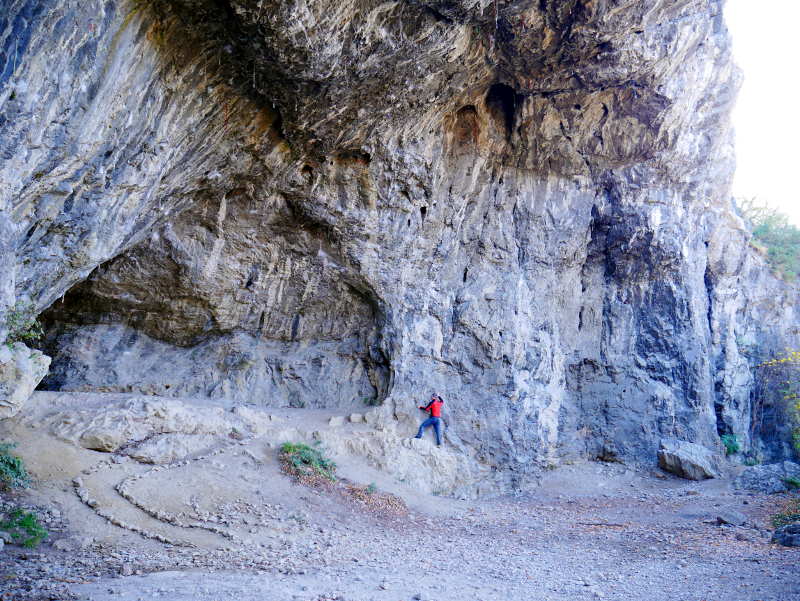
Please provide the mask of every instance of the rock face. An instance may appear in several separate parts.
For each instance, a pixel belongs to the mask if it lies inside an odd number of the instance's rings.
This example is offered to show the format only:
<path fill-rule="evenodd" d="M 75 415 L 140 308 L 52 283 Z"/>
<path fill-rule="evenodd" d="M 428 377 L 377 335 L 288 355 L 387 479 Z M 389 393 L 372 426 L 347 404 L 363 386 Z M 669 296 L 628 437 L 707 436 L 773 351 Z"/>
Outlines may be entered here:
<path fill-rule="evenodd" d="M 674 439 L 662 440 L 658 454 L 658 461 L 661 468 L 684 478 L 695 480 L 700 480 L 718 477 L 720 472 L 713 465 L 718 462 L 713 452 L 700 445 Z"/>
<path fill-rule="evenodd" d="M 18 413 L 47 372 L 51 359 L 39 351 L 30 349 L 20 343 L 13 344 L 0 346 L 0 419 L 12 417 Z"/>
<path fill-rule="evenodd" d="M 746 348 L 780 349 L 798 342 L 797 290 L 769 275 L 727 199 L 733 164 L 728 116 L 738 83 L 719 2 L 702 0 L 398 3 L 316 1 L 302 5 L 264 0 L 231 0 L 224 11 L 212 0 L 81 2 L 12 0 L 0 25 L 0 226 L 12 231 L 13 249 L 0 248 L 0 265 L 9 265 L 0 293 L 32 300 L 43 311 L 54 361 L 46 387 L 63 390 L 118 391 L 233 398 L 267 405 L 353 408 L 382 400 L 386 414 L 414 423 L 416 402 L 436 390 L 447 400 L 448 438 L 480 464 L 503 467 L 510 480 L 568 455 L 654 462 L 660 439 L 670 436 L 720 450 L 719 434 L 734 432 L 749 449 L 752 381 Z"/>

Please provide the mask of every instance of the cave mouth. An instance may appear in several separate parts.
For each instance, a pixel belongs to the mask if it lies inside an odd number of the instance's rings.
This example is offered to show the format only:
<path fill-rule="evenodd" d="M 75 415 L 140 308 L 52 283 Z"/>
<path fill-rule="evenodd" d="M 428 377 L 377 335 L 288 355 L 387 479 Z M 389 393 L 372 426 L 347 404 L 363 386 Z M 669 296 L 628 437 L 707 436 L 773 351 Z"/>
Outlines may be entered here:
<path fill-rule="evenodd" d="M 48 376 L 40 384 L 39 390 L 128 393 L 231 400 L 273 407 L 360 409 L 382 403 L 388 394 L 390 363 L 382 338 L 386 320 L 378 297 L 356 272 L 343 275 L 337 267 L 345 262 L 314 227 L 298 224 L 295 214 L 282 209 L 282 217 L 264 229 L 260 215 L 248 212 L 249 204 L 228 197 L 228 210 L 237 217 L 225 231 L 232 241 L 248 240 L 247 244 L 225 244 L 213 269 L 207 263 L 218 238 L 202 216 L 218 214 L 218 207 L 195 206 L 166 229 L 99 267 L 84 281 L 77 284 L 40 316 L 46 332 L 43 348 L 53 359 Z M 184 253 L 186 240 L 193 240 L 197 251 L 190 257 Z"/>
<path fill-rule="evenodd" d="M 488 112 L 498 126 L 498 129 L 504 130 L 507 138 L 511 137 L 514 128 L 518 106 L 521 102 L 521 98 L 512 87 L 501 83 L 496 83 L 491 86 L 486 95 L 485 102 Z"/>

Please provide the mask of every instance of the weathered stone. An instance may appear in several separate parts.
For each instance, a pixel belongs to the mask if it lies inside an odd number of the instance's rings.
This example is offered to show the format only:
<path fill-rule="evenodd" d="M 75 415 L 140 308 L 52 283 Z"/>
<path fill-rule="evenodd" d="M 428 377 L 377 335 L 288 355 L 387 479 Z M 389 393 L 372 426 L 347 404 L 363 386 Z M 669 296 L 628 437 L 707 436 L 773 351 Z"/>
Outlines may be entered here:
<path fill-rule="evenodd" d="M 800 523 L 786 525 L 776 530 L 772 538 L 772 542 L 785 546 L 800 547 Z"/>
<path fill-rule="evenodd" d="M 0 344 L 0 419 L 11 417 L 18 413 L 47 372 L 51 359 L 38 350 L 30 349 L 22 343 L 17 342 L 12 345 Z"/>
<path fill-rule="evenodd" d="M 140 462 L 154 464 L 168 464 L 192 455 L 207 452 L 223 441 L 221 437 L 208 434 L 190 434 L 170 433 L 168 434 L 159 434 L 150 438 L 130 449 L 126 450 L 127 455 Z"/>
<path fill-rule="evenodd" d="M 701 445 L 675 439 L 663 439 L 658 454 L 658 460 L 661 468 L 684 478 L 695 480 L 699 480 L 718 477 L 719 473 L 714 466 L 715 456 L 713 452 Z"/>
<path fill-rule="evenodd" d="M 361 423 L 365 421 L 364 419 L 364 415 L 359 413 L 354 413 L 349 416 L 349 421 L 352 423 Z"/>
<path fill-rule="evenodd" d="M 738 80 L 718 2 L 653 0 L 644 11 L 637 3 L 466 2 L 376 7 L 362 0 L 343 5 L 314 0 L 302 11 L 279 0 L 232 0 L 226 12 L 211 0 L 143 1 L 132 11 L 125 2 L 16 0 L 9 5 L 0 39 L 23 39 L 0 77 L 0 231 L 9 230 L 8 242 L 0 244 L 0 293 L 32 298 L 44 315 L 55 365 L 45 385 L 54 390 L 127 392 L 226 399 L 285 407 L 336 407 L 348 412 L 375 398 L 409 431 L 415 426 L 415 400 L 435 389 L 446 398 L 448 440 L 479 464 L 505 467 L 511 480 L 567 456 L 654 462 L 653 450 L 662 437 L 680 437 L 714 448 L 720 431 L 738 432 L 747 449 L 753 384 L 745 349 L 798 347 L 797 291 L 769 273 L 728 201 L 733 164 L 729 115 Z"/>
<path fill-rule="evenodd" d="M 722 525 L 726 524 L 736 526 L 740 526 L 745 525 L 748 521 L 747 516 L 737 511 L 729 509 L 718 513 L 716 519 L 718 525 Z"/>
<path fill-rule="evenodd" d="M 734 481 L 734 487 L 740 489 L 751 490 L 763 493 L 770 494 L 785 492 L 790 490 L 786 480 L 790 478 L 800 481 L 800 464 L 788 461 L 764 465 L 748 466 Z"/>

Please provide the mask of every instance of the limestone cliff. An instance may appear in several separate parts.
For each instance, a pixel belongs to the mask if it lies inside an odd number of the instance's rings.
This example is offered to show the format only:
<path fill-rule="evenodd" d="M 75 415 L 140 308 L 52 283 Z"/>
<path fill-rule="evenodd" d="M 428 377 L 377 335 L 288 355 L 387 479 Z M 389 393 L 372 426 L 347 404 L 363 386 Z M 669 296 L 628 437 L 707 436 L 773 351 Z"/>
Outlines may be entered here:
<path fill-rule="evenodd" d="M 411 418 L 417 401 L 436 389 L 447 401 L 450 441 L 482 463 L 520 474 L 573 455 L 653 462 L 660 437 L 671 436 L 719 448 L 719 434 L 733 432 L 749 447 L 752 379 L 743 347 L 779 348 L 798 342 L 797 290 L 773 278 L 748 245 L 748 234 L 729 204 L 729 185 L 733 164 L 729 114 L 738 83 L 719 0 L 422 1 L 418 2 L 230 0 L 49 1 L 3 0 L 0 16 L 0 227 L 11 233 L 0 241 L 0 301 L 29 297 L 43 313 L 53 365 L 44 386 L 59 390 L 136 391 L 179 396 L 225 397 L 278 406 L 354 407 L 377 401 L 401 420 Z"/>

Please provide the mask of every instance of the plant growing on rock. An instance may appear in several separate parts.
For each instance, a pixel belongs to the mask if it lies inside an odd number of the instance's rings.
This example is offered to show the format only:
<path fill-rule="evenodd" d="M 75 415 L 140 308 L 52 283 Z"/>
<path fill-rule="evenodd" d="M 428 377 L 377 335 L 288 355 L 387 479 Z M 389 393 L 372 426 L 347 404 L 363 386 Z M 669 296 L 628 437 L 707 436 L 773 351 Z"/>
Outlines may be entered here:
<path fill-rule="evenodd" d="M 0 521 L 0 530 L 8 532 L 14 542 L 28 548 L 34 548 L 40 544 L 48 535 L 47 530 L 40 523 L 37 516 L 31 512 L 26 512 L 18 508 L 11 511 L 5 520 Z"/>
<path fill-rule="evenodd" d="M 41 324 L 37 318 L 35 306 L 31 303 L 18 303 L 8 311 L 5 321 L 5 326 L 8 330 L 6 342 L 10 347 L 17 342 L 34 342 L 42 338 L 43 334 L 43 329 Z"/>
<path fill-rule="evenodd" d="M 795 281 L 800 273 L 800 229 L 790 223 L 788 216 L 754 199 L 741 199 L 737 201 L 738 207 L 750 226 L 753 237 L 752 244 L 766 255 L 767 262 L 773 271 L 788 281 Z"/>
<path fill-rule="evenodd" d="M 11 450 L 16 446 L 12 443 L 0 443 L 0 488 L 23 488 L 29 486 L 31 478 L 24 466 L 22 459 L 17 456 L 12 454 Z"/>
<path fill-rule="evenodd" d="M 738 453 L 741 449 L 738 439 L 737 434 L 725 434 L 720 437 L 721 441 L 725 448 L 726 455 L 732 455 Z"/>
<path fill-rule="evenodd" d="M 792 477 L 788 477 L 784 481 L 789 489 L 800 489 L 800 479 Z"/>

